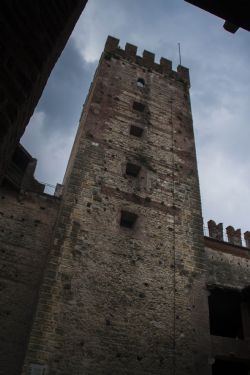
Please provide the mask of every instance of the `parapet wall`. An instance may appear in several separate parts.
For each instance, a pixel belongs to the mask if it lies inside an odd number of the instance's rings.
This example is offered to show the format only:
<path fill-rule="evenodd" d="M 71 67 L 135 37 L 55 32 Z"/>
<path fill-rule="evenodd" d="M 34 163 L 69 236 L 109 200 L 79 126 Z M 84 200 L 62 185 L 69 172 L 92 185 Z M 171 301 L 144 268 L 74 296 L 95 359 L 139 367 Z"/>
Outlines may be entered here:
<path fill-rule="evenodd" d="M 227 239 L 226 241 L 233 245 L 250 248 L 250 232 L 248 231 L 247 230 L 244 234 L 244 241 L 243 243 L 242 238 L 241 229 L 236 229 L 232 226 L 227 226 L 226 229 L 226 235 Z M 208 224 L 208 233 L 211 238 L 221 241 L 225 241 L 224 236 L 223 224 L 222 223 L 216 224 L 216 222 L 212 220 L 209 220 L 207 224 Z"/>
<path fill-rule="evenodd" d="M 172 70 L 172 61 L 169 60 L 163 57 L 161 57 L 159 64 L 155 62 L 155 54 L 148 51 L 144 49 L 142 56 L 137 56 L 137 49 L 138 47 L 128 43 L 127 42 L 124 49 L 119 48 L 119 40 L 111 36 L 108 36 L 104 49 L 104 53 L 122 57 L 130 62 L 134 62 L 139 65 L 148 69 L 153 70 L 157 72 L 162 74 L 171 75 L 187 84 L 189 88 L 190 86 L 189 69 L 181 65 L 177 65 L 177 71 Z"/>

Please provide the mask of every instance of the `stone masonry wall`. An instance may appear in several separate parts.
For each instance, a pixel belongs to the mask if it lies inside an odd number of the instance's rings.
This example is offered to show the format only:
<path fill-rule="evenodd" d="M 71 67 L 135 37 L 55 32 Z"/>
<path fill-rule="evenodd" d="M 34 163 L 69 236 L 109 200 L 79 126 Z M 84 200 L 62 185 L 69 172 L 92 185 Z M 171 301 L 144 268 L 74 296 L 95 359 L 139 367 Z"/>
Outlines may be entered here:
<path fill-rule="evenodd" d="M 153 55 L 145 50 L 143 58 L 136 56 L 136 47 L 127 44 L 125 50 L 118 49 L 118 40 L 110 37 L 99 65 L 81 118 L 78 132 L 66 175 L 63 202 L 43 283 L 23 374 L 28 374 L 30 367 L 44 366 L 50 375 L 83 374 L 87 375 L 138 374 L 208 374 L 209 340 L 207 297 L 205 292 L 204 251 L 199 189 L 189 94 L 188 70 L 179 66 L 177 72 L 172 71 L 170 62 L 163 58 L 160 65 L 155 64 Z M 137 219 L 133 228 L 120 227 L 121 211 L 137 214 Z M 128 162 L 142 168 L 137 177 L 125 174 Z M 141 139 L 129 133 L 132 124 L 144 129 Z M 134 109 L 134 101 L 145 105 L 142 112 Z M 145 81 L 143 88 L 136 85 L 139 78 Z"/>
<path fill-rule="evenodd" d="M 0 70 L 0 183 L 13 153 L 38 102 L 51 71 L 63 49 L 73 29 L 76 22 L 84 8 L 87 0 L 59 0 L 46 2 L 42 0 L 1 0 L 0 5 L 0 49 L 1 53 Z"/>
<path fill-rule="evenodd" d="M 243 337 L 224 337 L 220 335 L 211 335 L 211 355 L 214 359 L 219 358 L 230 361 L 241 361 L 249 365 L 250 353 L 249 341 L 250 335 L 250 302 L 249 288 L 250 272 L 249 268 L 250 260 L 250 253 L 248 248 L 236 245 L 226 242 L 217 241 L 217 240 L 205 237 L 205 251 L 207 259 L 206 264 L 207 272 L 207 299 L 214 290 L 227 291 L 234 291 L 240 296 L 241 302 L 240 307 L 243 333 Z"/>
<path fill-rule="evenodd" d="M 0 285 L 0 375 L 19 375 L 21 370 L 26 348 L 32 320 L 37 301 L 37 295 L 42 275 L 48 252 L 49 246 L 59 204 L 59 200 L 51 196 L 28 193 L 21 194 L 1 188 L 0 193 Z"/>
<path fill-rule="evenodd" d="M 215 248 L 208 244 L 205 248 L 208 259 L 207 264 L 208 271 L 207 284 L 211 286 L 215 286 L 227 288 L 238 289 L 242 289 L 249 286 L 250 282 L 250 272 L 249 268 L 250 260 L 250 251 L 246 248 L 235 248 L 228 246 L 230 250 L 225 251 L 221 251 Z"/>

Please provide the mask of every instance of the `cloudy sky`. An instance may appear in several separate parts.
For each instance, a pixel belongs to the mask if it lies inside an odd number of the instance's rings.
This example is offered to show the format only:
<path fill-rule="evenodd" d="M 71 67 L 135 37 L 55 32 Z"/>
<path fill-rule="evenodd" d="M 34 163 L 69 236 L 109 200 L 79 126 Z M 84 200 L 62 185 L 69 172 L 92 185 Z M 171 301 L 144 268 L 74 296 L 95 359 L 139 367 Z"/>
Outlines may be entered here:
<path fill-rule="evenodd" d="M 145 49 L 156 53 L 156 62 L 162 56 L 172 60 L 174 69 L 178 63 L 178 50 L 177 43 L 181 42 L 182 64 L 190 69 L 191 81 L 191 95 L 198 161 L 204 221 L 212 218 L 217 222 L 223 222 L 225 227 L 231 225 L 250 231 L 249 213 L 250 209 L 250 76 L 249 71 L 250 49 L 250 33 L 241 29 L 234 35 L 223 30 L 223 20 L 209 14 L 181 0 L 90 0 L 76 26 L 76 27 L 50 77 L 41 99 L 22 139 L 22 143 L 38 161 L 36 175 L 37 179 L 54 185 L 62 180 L 76 131 L 81 109 L 107 36 L 111 35 L 119 38 L 122 49 L 127 41 L 138 46 L 138 55 Z"/>

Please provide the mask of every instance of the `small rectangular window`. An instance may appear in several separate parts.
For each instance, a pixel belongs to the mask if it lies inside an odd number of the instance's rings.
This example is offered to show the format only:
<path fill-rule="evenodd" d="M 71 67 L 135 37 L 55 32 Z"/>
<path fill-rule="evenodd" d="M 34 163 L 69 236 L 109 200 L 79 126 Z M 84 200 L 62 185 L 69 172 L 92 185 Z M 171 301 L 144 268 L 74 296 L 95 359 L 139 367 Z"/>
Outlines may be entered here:
<path fill-rule="evenodd" d="M 137 177 L 139 174 L 141 167 L 138 165 L 131 163 L 128 162 L 126 166 L 126 174 L 134 177 Z"/>
<path fill-rule="evenodd" d="M 210 331 L 211 335 L 226 337 L 237 338 L 243 338 L 243 330 L 241 312 L 241 297 L 240 293 L 236 290 L 224 289 L 218 288 L 210 291 L 210 296 L 208 297 L 209 307 Z"/>
<path fill-rule="evenodd" d="M 31 375 L 46 375 L 48 373 L 48 369 L 46 365 L 32 364 L 30 364 L 29 373 Z"/>
<path fill-rule="evenodd" d="M 135 101 L 134 103 L 133 101 L 133 109 L 140 112 L 143 112 L 145 108 L 145 105 L 141 103 Z"/>
<path fill-rule="evenodd" d="M 134 213 L 126 211 L 121 211 L 120 226 L 121 226 L 129 228 L 133 228 L 137 219 L 137 215 Z"/>
<path fill-rule="evenodd" d="M 143 128 L 133 125 L 131 125 L 130 130 L 130 134 L 134 136 L 139 137 L 139 138 L 142 137 L 143 132 Z"/>
<path fill-rule="evenodd" d="M 235 361 L 229 361 L 220 359 L 216 359 L 214 364 L 212 366 L 212 375 L 224 375 L 222 374 L 229 375 L 248 375 L 249 373 L 249 365 L 245 363 Z"/>

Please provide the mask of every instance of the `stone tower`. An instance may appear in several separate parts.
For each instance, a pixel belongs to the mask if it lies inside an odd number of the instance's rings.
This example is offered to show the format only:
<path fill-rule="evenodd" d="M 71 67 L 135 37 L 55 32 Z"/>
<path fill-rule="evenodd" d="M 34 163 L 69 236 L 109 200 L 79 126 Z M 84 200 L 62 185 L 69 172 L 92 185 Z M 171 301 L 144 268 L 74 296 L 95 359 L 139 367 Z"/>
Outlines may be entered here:
<path fill-rule="evenodd" d="M 136 55 L 137 47 L 127 43 L 124 50 L 119 48 L 117 39 L 109 36 L 81 116 L 79 128 L 66 173 L 62 201 L 47 267 L 45 273 L 23 373 L 39 371 L 53 375 L 72 374 L 96 375 L 145 374 L 155 375 L 168 374 L 209 374 L 209 334 L 207 296 L 205 290 L 203 233 L 198 179 L 189 92 L 189 71 L 181 65 L 173 72 L 171 62 L 163 57 L 157 65 L 151 52 L 144 51 L 142 57 Z"/>

